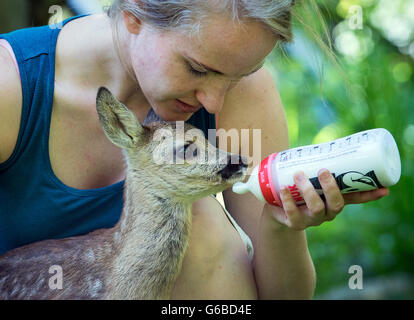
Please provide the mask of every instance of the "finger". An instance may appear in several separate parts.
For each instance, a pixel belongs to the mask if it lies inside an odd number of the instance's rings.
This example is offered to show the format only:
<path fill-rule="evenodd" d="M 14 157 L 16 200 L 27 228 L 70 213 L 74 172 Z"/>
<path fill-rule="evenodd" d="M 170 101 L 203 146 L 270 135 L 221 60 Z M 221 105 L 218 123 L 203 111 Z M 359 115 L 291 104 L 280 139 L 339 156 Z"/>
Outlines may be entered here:
<path fill-rule="evenodd" d="M 306 226 L 303 222 L 303 217 L 301 220 L 301 213 L 293 198 L 289 189 L 287 186 L 282 186 L 280 190 L 280 194 L 283 207 L 284 211 L 286 215 L 286 225 L 293 229 L 298 230 L 302 230 L 306 228 Z"/>
<path fill-rule="evenodd" d="M 344 209 L 345 201 L 342 195 L 334 177 L 327 169 L 321 169 L 318 173 L 318 179 L 323 191 L 325 197 L 326 205 L 326 217 L 329 221 L 333 220 L 336 216 L 338 214 Z"/>
<path fill-rule="evenodd" d="M 305 201 L 307 209 L 303 210 L 308 217 L 309 225 L 318 225 L 322 223 L 325 219 L 325 204 L 306 175 L 303 171 L 300 171 L 295 174 L 294 179 L 295 183 L 297 187 L 301 192 Z"/>
<path fill-rule="evenodd" d="M 380 188 L 382 189 L 378 189 L 370 191 L 357 192 L 345 194 L 343 196 L 346 204 L 356 204 L 365 203 L 370 201 L 374 201 L 386 196 L 390 193 L 388 188 Z"/>
<path fill-rule="evenodd" d="M 270 206 L 272 207 L 271 210 L 273 216 L 276 220 L 278 222 L 283 225 L 288 226 L 289 223 L 288 218 L 283 208 L 283 207 Z"/>

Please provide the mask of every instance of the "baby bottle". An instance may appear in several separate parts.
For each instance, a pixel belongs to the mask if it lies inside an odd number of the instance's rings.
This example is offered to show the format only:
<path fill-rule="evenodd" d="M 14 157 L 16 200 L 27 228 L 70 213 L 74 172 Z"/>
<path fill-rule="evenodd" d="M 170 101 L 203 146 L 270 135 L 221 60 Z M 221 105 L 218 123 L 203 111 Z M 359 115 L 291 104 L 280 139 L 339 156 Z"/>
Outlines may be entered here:
<path fill-rule="evenodd" d="M 318 171 L 323 168 L 328 169 L 335 179 L 342 193 L 347 193 L 372 190 L 393 185 L 398 182 L 401 174 L 401 163 L 397 145 L 391 133 L 382 127 L 357 133 L 325 143 L 298 147 L 270 155 L 254 168 L 250 177 L 246 183 L 239 182 L 233 185 L 233 192 L 243 194 L 249 191 L 262 201 L 277 206 L 282 206 L 280 198 L 280 188 L 284 185 L 288 186 L 297 205 L 305 203 L 302 194 L 296 186 L 293 177 L 296 172 L 302 170 L 309 177 L 310 181 L 318 193 L 323 196 L 323 191 L 318 179 Z"/>

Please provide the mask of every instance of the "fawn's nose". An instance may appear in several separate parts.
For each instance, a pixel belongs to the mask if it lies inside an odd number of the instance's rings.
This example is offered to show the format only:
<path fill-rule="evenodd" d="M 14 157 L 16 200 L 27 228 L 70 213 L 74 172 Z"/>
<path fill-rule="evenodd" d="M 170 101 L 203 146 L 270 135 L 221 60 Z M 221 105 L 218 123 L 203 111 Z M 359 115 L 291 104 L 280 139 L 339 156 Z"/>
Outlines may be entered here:
<path fill-rule="evenodd" d="M 247 160 L 246 158 L 240 155 L 229 155 L 227 159 L 227 164 L 223 169 L 218 172 L 222 177 L 223 179 L 227 179 L 229 178 L 236 173 L 238 173 L 241 169 L 246 168 L 248 167 Z"/>

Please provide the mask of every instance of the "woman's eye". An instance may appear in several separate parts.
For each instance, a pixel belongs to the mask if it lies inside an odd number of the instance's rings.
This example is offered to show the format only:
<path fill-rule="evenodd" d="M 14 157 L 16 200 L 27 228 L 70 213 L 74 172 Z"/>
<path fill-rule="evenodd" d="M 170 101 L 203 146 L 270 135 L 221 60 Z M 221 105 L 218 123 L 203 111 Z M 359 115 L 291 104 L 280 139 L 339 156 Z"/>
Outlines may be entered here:
<path fill-rule="evenodd" d="M 198 70 L 190 64 L 188 64 L 188 70 L 194 75 L 198 77 L 201 77 L 207 75 L 207 72 L 205 71 L 200 71 Z"/>

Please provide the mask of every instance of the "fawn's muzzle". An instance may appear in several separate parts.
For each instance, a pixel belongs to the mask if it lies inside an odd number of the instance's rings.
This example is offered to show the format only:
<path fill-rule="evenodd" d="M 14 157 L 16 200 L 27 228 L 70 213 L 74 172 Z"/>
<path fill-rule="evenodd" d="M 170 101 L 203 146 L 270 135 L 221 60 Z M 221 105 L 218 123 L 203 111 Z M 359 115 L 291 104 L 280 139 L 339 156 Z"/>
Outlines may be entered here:
<path fill-rule="evenodd" d="M 246 158 L 240 155 L 230 155 L 232 156 L 228 156 L 227 163 L 227 165 L 217 173 L 222 176 L 223 179 L 228 179 L 234 175 L 243 172 L 243 169 L 247 168 L 248 166 Z"/>

